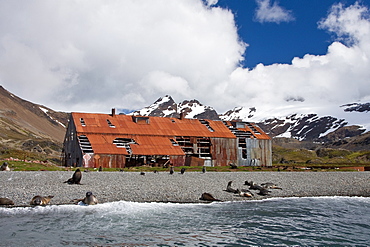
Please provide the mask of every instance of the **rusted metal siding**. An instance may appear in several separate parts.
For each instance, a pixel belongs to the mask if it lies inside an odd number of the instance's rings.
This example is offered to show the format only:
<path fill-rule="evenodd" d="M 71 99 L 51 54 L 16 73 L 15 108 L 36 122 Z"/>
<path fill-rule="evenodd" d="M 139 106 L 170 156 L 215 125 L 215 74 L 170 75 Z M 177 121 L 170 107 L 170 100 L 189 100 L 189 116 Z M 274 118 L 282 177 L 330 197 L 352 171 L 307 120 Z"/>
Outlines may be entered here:
<path fill-rule="evenodd" d="M 264 139 L 246 138 L 246 145 L 247 157 L 244 159 L 242 156 L 242 149 L 238 147 L 238 166 L 272 166 L 272 143 L 271 139 Z"/>
<path fill-rule="evenodd" d="M 211 148 L 212 160 L 212 166 L 226 166 L 230 165 L 230 163 L 236 164 L 237 162 L 237 143 L 236 139 L 216 138 L 211 138 L 211 142 L 212 144 Z"/>
<path fill-rule="evenodd" d="M 124 168 L 125 166 L 126 160 L 126 156 L 124 155 L 103 154 L 95 154 L 93 157 L 93 165 L 92 167 L 90 163 L 89 166 L 89 167 L 98 168 L 101 166 L 103 168 Z"/>
<path fill-rule="evenodd" d="M 64 152 L 63 162 L 64 166 L 72 167 L 81 167 L 83 163 L 83 154 L 80 147 L 78 142 L 76 129 L 72 119 L 70 119 L 69 124 L 67 128 L 65 137 L 63 145 L 63 154 Z"/>
<path fill-rule="evenodd" d="M 170 156 L 170 163 L 174 166 L 184 166 L 185 164 L 185 156 L 183 155 L 181 156 Z"/>

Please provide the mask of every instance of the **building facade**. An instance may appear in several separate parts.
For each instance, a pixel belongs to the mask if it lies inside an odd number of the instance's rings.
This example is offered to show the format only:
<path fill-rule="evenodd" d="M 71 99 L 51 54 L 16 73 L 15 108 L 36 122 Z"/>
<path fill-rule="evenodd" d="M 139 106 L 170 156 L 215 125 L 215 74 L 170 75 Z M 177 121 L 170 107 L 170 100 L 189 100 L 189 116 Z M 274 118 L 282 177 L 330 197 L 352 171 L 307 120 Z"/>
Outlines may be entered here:
<path fill-rule="evenodd" d="M 271 149 L 271 138 L 256 125 L 252 123 L 229 121 L 220 121 L 179 118 L 171 118 L 123 115 L 116 115 L 114 109 L 111 114 L 72 113 L 66 133 L 63 148 L 63 162 L 65 166 L 93 168 L 101 167 L 106 168 L 120 168 L 145 165 L 158 166 L 227 166 L 231 164 L 239 166 L 272 166 Z"/>

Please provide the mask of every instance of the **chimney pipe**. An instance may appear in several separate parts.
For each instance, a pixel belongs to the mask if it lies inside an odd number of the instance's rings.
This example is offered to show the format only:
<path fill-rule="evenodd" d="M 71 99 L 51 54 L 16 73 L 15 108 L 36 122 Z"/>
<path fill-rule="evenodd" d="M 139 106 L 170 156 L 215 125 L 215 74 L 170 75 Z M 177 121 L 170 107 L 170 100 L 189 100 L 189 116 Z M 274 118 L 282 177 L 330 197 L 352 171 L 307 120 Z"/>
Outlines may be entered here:
<path fill-rule="evenodd" d="M 185 113 L 183 110 L 180 114 L 180 118 L 178 119 L 183 120 L 185 117 Z"/>
<path fill-rule="evenodd" d="M 112 108 L 111 115 L 113 117 L 116 115 L 115 108 Z"/>

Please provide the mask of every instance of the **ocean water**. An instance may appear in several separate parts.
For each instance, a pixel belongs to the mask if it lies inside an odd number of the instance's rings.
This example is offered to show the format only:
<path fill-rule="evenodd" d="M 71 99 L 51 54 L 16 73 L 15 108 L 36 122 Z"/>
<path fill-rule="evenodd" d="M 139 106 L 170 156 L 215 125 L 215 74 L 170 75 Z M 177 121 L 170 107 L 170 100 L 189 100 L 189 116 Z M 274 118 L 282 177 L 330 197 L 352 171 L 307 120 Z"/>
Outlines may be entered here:
<path fill-rule="evenodd" d="M 314 197 L 312 198 L 276 198 L 264 200 L 237 202 L 227 202 L 204 204 L 143 203 L 126 202 L 122 201 L 91 206 L 67 205 L 39 207 L 13 208 L 0 208 L 0 246 L 370 246 L 370 198 L 354 197 Z"/>

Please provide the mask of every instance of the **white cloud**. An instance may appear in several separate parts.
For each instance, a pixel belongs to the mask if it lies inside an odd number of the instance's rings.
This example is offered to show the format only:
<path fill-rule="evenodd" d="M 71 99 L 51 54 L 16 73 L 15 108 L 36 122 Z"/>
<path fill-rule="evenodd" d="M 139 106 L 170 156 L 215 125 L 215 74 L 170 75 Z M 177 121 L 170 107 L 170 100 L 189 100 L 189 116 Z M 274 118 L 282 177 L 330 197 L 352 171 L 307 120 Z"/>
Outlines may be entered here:
<path fill-rule="evenodd" d="M 163 0 L 141 1 L 76 1 L 72 0 L 53 2 L 41 1 L 0 1 L 0 83 L 7 89 L 24 98 L 66 111 L 104 111 L 114 107 L 135 109 L 151 103 L 164 94 L 174 93 L 181 97 L 201 98 L 205 90 L 211 94 L 214 84 L 227 78 L 243 58 L 246 45 L 239 40 L 233 14 L 228 10 L 206 6 L 201 0 L 185 0 L 181 1 Z M 165 82 L 170 84 L 165 87 Z"/>
<path fill-rule="evenodd" d="M 273 22 L 277 23 L 284 22 L 289 22 L 293 20 L 294 20 L 294 16 L 293 16 L 291 11 L 289 10 L 284 9 L 283 7 L 279 6 L 277 1 L 273 2 L 272 4 L 270 0 L 256 0 L 256 2 L 258 6 L 255 13 L 255 17 L 257 21 L 262 23 L 265 22 Z"/>
<path fill-rule="evenodd" d="M 139 109 L 149 105 L 162 96 L 169 94 L 178 102 L 187 99 L 197 99 L 221 112 L 240 106 L 274 109 L 280 107 L 290 109 L 299 106 L 310 108 L 332 104 L 338 105 L 360 100 L 370 100 L 370 22 L 368 9 L 358 4 L 347 7 L 335 5 L 327 17 L 320 22 L 320 27 L 336 35 L 339 39 L 328 46 L 327 54 L 319 56 L 308 54 L 301 58 L 294 58 L 291 64 L 275 64 L 267 66 L 260 64 L 253 69 L 240 67 L 246 45 L 239 40 L 233 14 L 229 10 L 205 5 L 202 0 L 102 1 L 76 1 L 70 0 L 57 2 L 41 1 L 0 1 L 0 83 L 7 89 L 17 95 L 37 103 L 41 103 L 56 110 L 95 112 L 109 112 L 112 107 L 131 109 Z"/>

